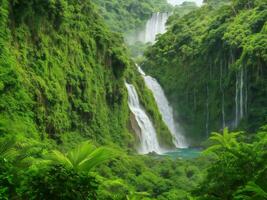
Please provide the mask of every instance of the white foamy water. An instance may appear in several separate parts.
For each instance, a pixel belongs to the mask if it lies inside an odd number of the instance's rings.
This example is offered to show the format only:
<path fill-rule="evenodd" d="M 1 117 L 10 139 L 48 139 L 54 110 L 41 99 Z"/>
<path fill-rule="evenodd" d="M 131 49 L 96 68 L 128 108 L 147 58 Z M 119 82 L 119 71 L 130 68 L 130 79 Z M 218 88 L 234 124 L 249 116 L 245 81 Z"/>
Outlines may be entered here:
<path fill-rule="evenodd" d="M 144 28 L 133 33 L 127 36 L 126 35 L 126 39 L 127 43 L 132 44 L 133 44 L 136 42 L 148 43 L 149 42 L 154 43 L 158 34 L 162 34 L 166 32 L 166 28 L 165 25 L 168 19 L 169 15 L 168 13 L 161 13 L 157 12 L 159 13 L 153 13 L 152 17 L 147 21 L 145 28 Z"/>
<path fill-rule="evenodd" d="M 146 154 L 151 152 L 155 152 L 159 154 L 161 154 L 163 151 L 160 147 L 157 137 L 156 131 L 151 121 L 145 111 L 141 106 L 139 100 L 138 95 L 134 86 L 130 84 L 126 83 L 125 83 L 128 93 L 128 104 L 130 109 L 133 114 L 138 125 L 140 129 L 140 134 L 138 134 L 139 139 L 140 141 L 140 145 L 137 151 L 141 154 Z"/>
<path fill-rule="evenodd" d="M 160 112 L 162 116 L 163 120 L 169 129 L 173 137 L 173 142 L 177 149 L 178 148 L 187 148 L 188 146 L 180 128 L 179 124 L 175 122 L 173 114 L 173 110 L 168 101 L 162 88 L 155 78 L 150 77 L 152 76 L 147 76 L 142 70 L 139 66 L 137 66 L 140 73 L 143 77 L 145 81 L 146 85 L 152 92 L 155 99 Z"/>

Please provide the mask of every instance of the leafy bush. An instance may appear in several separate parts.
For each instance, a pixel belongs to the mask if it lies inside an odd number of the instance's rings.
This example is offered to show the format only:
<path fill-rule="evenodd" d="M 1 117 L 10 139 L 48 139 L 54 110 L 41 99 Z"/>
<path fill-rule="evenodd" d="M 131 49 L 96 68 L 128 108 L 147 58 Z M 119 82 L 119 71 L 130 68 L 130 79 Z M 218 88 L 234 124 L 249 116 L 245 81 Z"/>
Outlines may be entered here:
<path fill-rule="evenodd" d="M 243 138 L 237 136 L 240 134 L 234 133 L 229 133 L 225 128 L 224 134 L 214 133 L 210 139 L 215 141 L 215 144 L 205 151 L 214 155 L 215 162 L 212 163 L 208 169 L 208 174 L 204 181 L 194 193 L 201 199 L 219 199 L 254 199 L 253 196 L 256 198 L 265 198 L 267 190 L 267 183 L 265 178 L 266 176 L 267 162 L 266 158 L 267 154 L 266 147 L 267 149 L 267 130 L 264 126 L 254 137 L 252 141 L 248 142 Z"/>
<path fill-rule="evenodd" d="M 86 173 L 78 173 L 70 169 L 66 169 L 65 167 L 58 165 L 59 166 L 54 166 L 43 171 L 35 171 L 31 170 L 23 174 L 24 178 L 21 183 L 19 190 L 20 198 L 25 199 L 49 199 L 53 200 L 64 199 L 75 199 L 79 200 L 88 199 L 96 199 L 96 194 L 98 183 L 93 175 L 92 177 Z"/>
<path fill-rule="evenodd" d="M 12 165 L 7 160 L 2 157 L 0 157 L 0 199 L 6 200 L 10 199 L 10 198 L 14 192 L 15 188 L 15 184 L 14 182 L 15 180 L 14 175 L 12 172 Z"/>

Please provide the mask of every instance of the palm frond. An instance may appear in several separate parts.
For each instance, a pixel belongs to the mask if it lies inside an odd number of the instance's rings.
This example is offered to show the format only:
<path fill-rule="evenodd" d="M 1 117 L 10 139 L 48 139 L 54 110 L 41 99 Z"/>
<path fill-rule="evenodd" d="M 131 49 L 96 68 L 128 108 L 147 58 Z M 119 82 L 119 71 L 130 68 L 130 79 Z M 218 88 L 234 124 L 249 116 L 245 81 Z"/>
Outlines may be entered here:
<path fill-rule="evenodd" d="M 76 170 L 78 172 L 88 172 L 94 167 L 111 158 L 114 154 L 112 150 L 105 148 L 96 148 L 91 142 L 87 141 L 82 143 L 72 150 L 70 151 L 66 154 L 64 154 L 59 151 L 55 150 L 50 153 L 46 158 L 50 163 L 55 164 L 60 164 L 68 168 Z"/>
<path fill-rule="evenodd" d="M 86 158 L 86 159 L 79 163 L 78 167 L 79 171 L 89 171 L 94 167 L 109 159 L 113 156 L 113 152 L 109 149 L 105 148 L 99 148 L 95 150 Z"/>
<path fill-rule="evenodd" d="M 68 153 L 67 156 L 74 166 L 78 165 L 78 164 L 84 160 L 95 150 L 95 146 L 88 141 L 84 142 L 79 145 Z"/>
<path fill-rule="evenodd" d="M 53 150 L 52 153 L 49 154 L 47 158 L 52 161 L 52 162 L 56 164 L 60 164 L 66 167 L 67 168 L 72 168 L 74 167 L 72 163 L 68 158 L 68 157 L 64 155 L 64 154 L 59 151 L 55 150 Z"/>
<path fill-rule="evenodd" d="M 10 137 L 8 138 L 4 138 L 0 143 L 0 156 L 4 158 L 9 160 L 14 159 L 15 159 L 15 158 L 18 154 L 18 152 L 15 147 L 16 143 L 16 138 L 14 137 Z"/>
<path fill-rule="evenodd" d="M 244 189 L 240 190 L 239 192 L 241 196 L 247 196 L 243 193 L 250 192 L 251 192 L 255 195 L 253 196 L 261 197 L 263 199 L 267 199 L 267 192 L 265 191 L 258 185 L 254 182 L 250 181 L 252 182 L 250 182 L 246 185 Z"/>

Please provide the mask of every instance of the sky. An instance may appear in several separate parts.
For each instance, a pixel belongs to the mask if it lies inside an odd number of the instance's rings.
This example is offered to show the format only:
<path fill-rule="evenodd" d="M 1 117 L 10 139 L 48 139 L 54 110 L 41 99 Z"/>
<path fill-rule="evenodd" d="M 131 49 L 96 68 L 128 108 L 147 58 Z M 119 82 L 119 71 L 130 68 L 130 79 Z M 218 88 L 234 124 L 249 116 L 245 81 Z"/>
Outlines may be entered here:
<path fill-rule="evenodd" d="M 178 5 L 184 2 L 185 1 L 189 1 L 196 2 L 198 6 L 199 5 L 200 6 L 202 4 L 203 0 L 167 0 L 170 4 L 174 5 Z"/>

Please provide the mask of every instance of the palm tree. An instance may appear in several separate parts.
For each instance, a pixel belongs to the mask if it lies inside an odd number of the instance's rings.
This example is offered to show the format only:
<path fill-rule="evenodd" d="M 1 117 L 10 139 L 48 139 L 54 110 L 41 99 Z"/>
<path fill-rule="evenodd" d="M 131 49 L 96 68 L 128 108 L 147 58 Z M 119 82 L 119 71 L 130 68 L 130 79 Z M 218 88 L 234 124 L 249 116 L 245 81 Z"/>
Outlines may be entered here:
<path fill-rule="evenodd" d="M 91 143 L 88 141 L 82 143 L 72 150 L 65 154 L 57 150 L 52 151 L 47 157 L 49 161 L 53 164 L 60 164 L 66 167 L 67 168 L 72 169 L 78 172 L 89 172 L 91 169 L 114 156 L 114 152 L 109 149 L 103 147 L 97 148 Z"/>

